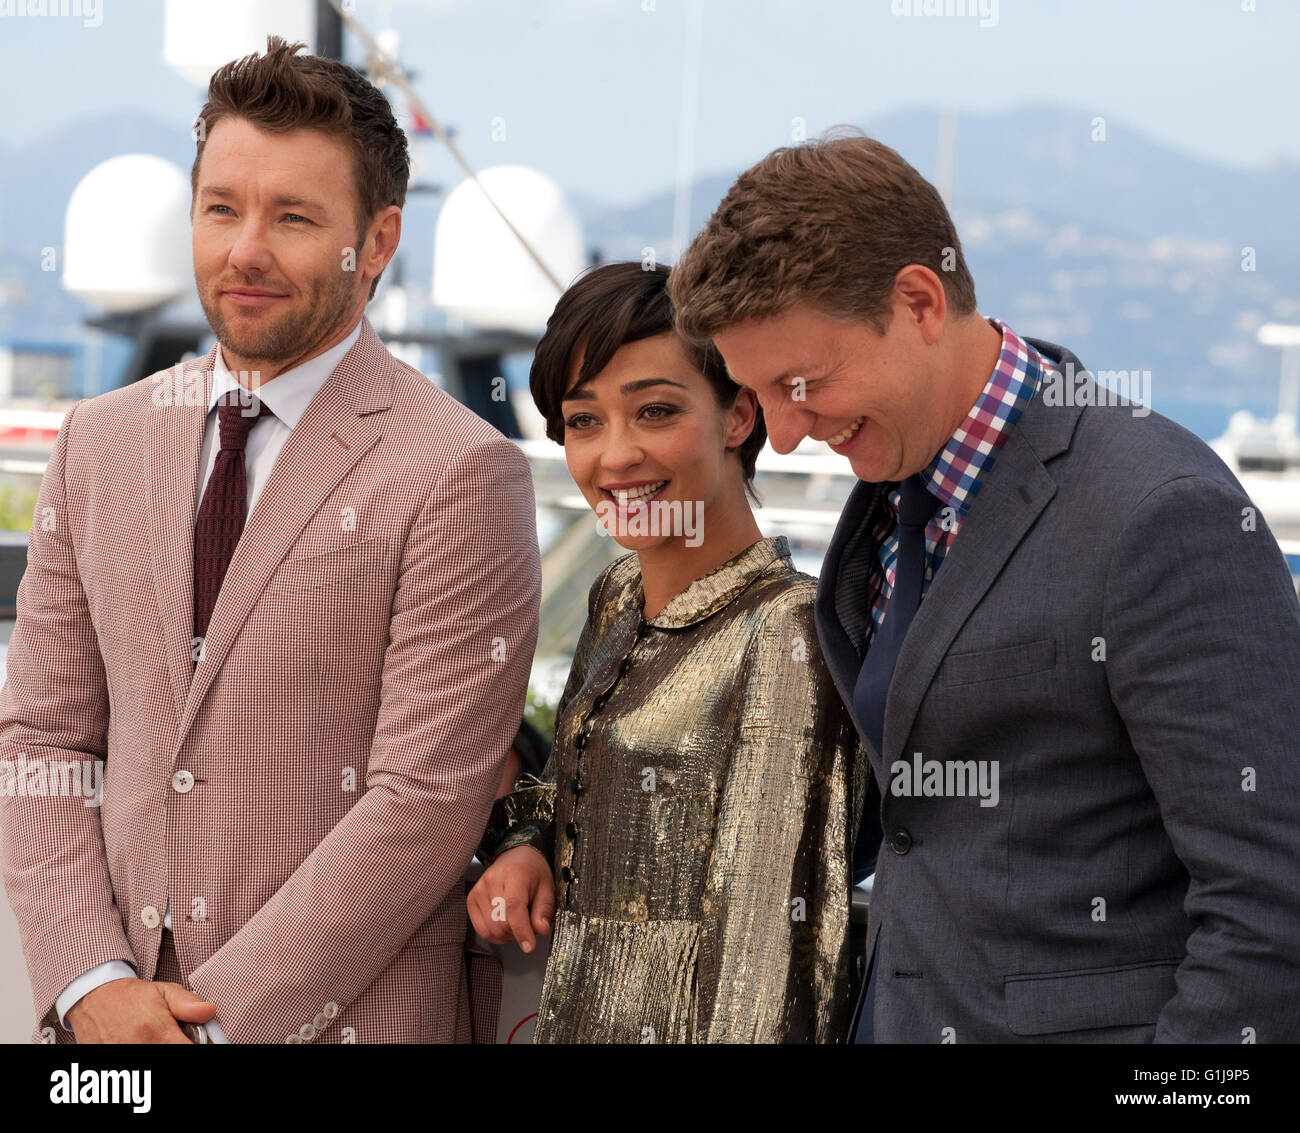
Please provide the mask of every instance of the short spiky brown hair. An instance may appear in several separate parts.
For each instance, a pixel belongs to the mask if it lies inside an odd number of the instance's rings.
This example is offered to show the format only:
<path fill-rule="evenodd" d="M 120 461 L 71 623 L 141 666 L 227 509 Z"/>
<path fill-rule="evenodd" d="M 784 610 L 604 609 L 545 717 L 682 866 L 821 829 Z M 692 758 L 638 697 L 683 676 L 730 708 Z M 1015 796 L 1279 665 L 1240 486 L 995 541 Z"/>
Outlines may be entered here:
<path fill-rule="evenodd" d="M 407 140 L 383 94 L 356 70 L 336 60 L 308 55 L 296 58 L 304 43 L 289 44 L 279 36 L 268 36 L 265 56 L 254 54 L 223 65 L 210 78 L 207 101 L 199 113 L 196 156 L 191 171 L 192 202 L 197 193 L 199 169 L 208 133 L 224 117 L 239 117 L 266 131 L 276 133 L 311 127 L 346 140 L 352 152 L 354 184 L 357 198 L 356 219 L 358 252 L 375 214 L 391 205 L 404 206 L 410 170 Z M 373 298 L 380 277 L 376 277 L 369 292 Z"/>
<path fill-rule="evenodd" d="M 801 302 L 830 316 L 866 322 L 882 335 L 888 327 L 888 298 L 898 271 L 911 263 L 928 267 L 941 278 L 949 306 L 958 316 L 976 312 L 975 289 L 951 218 L 937 190 L 894 150 L 850 127 L 818 139 L 772 152 L 740 176 L 674 268 L 669 286 L 680 335 L 699 343 L 736 324 L 776 315 Z"/>

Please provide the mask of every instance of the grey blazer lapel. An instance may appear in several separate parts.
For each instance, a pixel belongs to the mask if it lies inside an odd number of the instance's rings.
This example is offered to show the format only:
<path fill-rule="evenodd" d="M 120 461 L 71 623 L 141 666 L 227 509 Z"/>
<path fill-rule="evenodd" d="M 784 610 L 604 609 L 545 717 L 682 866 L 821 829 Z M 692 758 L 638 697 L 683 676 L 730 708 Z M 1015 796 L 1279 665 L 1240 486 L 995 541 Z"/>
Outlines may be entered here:
<path fill-rule="evenodd" d="M 996 461 L 913 622 L 901 651 L 885 714 L 883 740 L 886 768 L 898 758 L 925 694 L 952 641 L 1057 490 L 1057 482 L 1044 464 L 1068 449 L 1081 411 L 1081 405 L 1048 405 L 1041 393 L 1029 403 Z M 850 494 L 823 561 L 814 608 L 819 638 L 832 678 L 861 735 L 863 731 L 852 703 L 860 662 L 866 615 L 866 584 L 874 563 L 871 529 L 883 485 L 859 481 Z M 1072 352 L 1047 341 L 1027 339 L 1054 369 L 1072 364 L 1077 374 L 1085 368 Z M 863 743 L 877 761 L 881 755 L 865 737 Z M 1014 596 L 1008 596 L 1008 613 L 1013 612 Z"/>
<path fill-rule="evenodd" d="M 872 563 L 870 527 L 879 500 L 881 485 L 858 481 L 850 494 L 824 557 L 815 603 L 815 618 L 823 654 L 837 689 L 860 734 L 864 732 L 853 707 L 853 692 L 861 662 L 860 645 L 865 627 L 866 583 Z M 863 742 L 873 756 L 877 755 L 872 744 L 864 738 Z"/>
<path fill-rule="evenodd" d="M 899 756 L 913 725 L 922 700 L 955 636 L 995 581 L 1008 560 L 1058 490 L 1057 480 L 1044 464 L 1068 449 L 1082 409 L 1081 405 L 1049 405 L 1040 392 L 1025 409 L 979 490 L 979 494 L 922 602 L 901 649 L 886 708 L 883 733 L 883 764 L 887 769 Z M 1030 340 L 1056 366 L 1073 361 L 1076 373 L 1084 369 L 1076 357 L 1061 347 Z M 1015 594 L 1000 595 L 1009 619 L 1015 615 Z"/>

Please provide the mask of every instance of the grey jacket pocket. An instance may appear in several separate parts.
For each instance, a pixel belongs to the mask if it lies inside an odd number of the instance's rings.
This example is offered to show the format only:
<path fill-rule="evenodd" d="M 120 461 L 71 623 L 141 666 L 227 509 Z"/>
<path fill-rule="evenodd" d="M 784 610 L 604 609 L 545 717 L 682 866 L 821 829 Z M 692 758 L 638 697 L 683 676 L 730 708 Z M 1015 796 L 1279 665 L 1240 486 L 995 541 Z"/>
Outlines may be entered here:
<path fill-rule="evenodd" d="M 1161 960 L 1103 968 L 1006 976 L 1004 982 L 1006 1017 L 1011 1032 L 1018 1035 L 1037 1035 L 1096 1028 L 1154 1024 L 1165 1004 L 1174 996 L 1177 960 Z"/>
<path fill-rule="evenodd" d="M 937 673 L 938 683 L 947 686 L 961 685 L 1020 676 L 1054 667 L 1056 662 L 1055 640 L 1043 639 L 989 650 L 952 654 L 944 659 Z"/>

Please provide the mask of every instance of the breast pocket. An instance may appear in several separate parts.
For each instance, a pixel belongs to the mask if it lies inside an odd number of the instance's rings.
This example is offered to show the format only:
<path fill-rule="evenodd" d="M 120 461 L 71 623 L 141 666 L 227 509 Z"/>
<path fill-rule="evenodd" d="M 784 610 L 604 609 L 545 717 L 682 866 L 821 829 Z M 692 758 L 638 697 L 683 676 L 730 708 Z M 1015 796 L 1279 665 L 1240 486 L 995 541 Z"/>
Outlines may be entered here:
<path fill-rule="evenodd" d="M 277 592 L 308 591 L 354 581 L 367 575 L 378 573 L 383 565 L 387 546 L 382 535 L 376 535 L 350 544 L 302 555 L 292 555 L 284 559 L 270 581 L 267 590 Z"/>
<path fill-rule="evenodd" d="M 938 684 L 948 687 L 1010 679 L 1053 668 L 1056 663 L 1056 642 L 1050 638 L 984 650 L 951 654 L 941 664 L 937 676 Z"/>

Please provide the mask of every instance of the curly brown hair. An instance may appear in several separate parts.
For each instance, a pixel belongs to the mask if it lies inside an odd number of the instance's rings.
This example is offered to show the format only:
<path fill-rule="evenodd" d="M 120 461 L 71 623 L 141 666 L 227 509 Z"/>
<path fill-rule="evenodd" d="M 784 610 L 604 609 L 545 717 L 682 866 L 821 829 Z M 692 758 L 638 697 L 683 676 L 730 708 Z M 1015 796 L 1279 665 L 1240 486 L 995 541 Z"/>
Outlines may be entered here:
<path fill-rule="evenodd" d="M 353 176 L 357 200 L 355 219 L 358 250 L 376 213 L 391 205 L 404 206 L 410 170 L 407 138 L 396 121 L 386 97 L 358 71 L 338 61 L 309 55 L 296 57 L 306 44 L 289 44 L 279 36 L 268 36 L 265 55 L 252 54 L 221 66 L 210 78 L 207 99 L 196 121 L 196 155 L 191 171 L 192 202 L 197 193 L 199 168 L 208 134 L 223 117 L 239 117 L 266 131 L 279 134 L 301 128 L 317 129 L 347 141 L 353 156 Z M 372 299 L 379 281 L 378 275 L 369 289 Z"/>
<path fill-rule="evenodd" d="M 882 335 L 888 326 L 889 297 L 898 271 L 911 263 L 926 266 L 940 276 L 950 308 L 960 316 L 976 311 L 975 289 L 951 217 L 937 190 L 894 150 L 851 127 L 839 127 L 818 139 L 773 151 L 741 175 L 675 266 L 669 285 L 679 334 L 698 343 L 733 325 L 778 314 L 803 302 L 830 316 L 866 322 Z"/>

